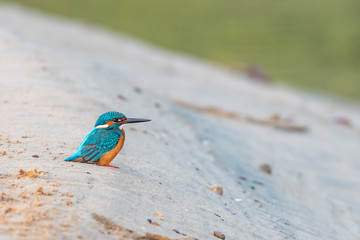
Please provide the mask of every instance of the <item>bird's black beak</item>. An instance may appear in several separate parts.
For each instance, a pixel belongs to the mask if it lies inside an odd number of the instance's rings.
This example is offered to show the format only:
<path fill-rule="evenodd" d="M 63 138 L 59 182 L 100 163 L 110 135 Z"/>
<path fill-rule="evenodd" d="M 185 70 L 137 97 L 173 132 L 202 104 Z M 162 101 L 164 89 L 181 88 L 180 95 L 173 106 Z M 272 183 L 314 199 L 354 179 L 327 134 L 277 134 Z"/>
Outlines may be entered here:
<path fill-rule="evenodd" d="M 150 119 L 134 118 L 126 118 L 126 119 L 121 121 L 122 124 L 136 123 L 145 122 L 151 121 Z"/>

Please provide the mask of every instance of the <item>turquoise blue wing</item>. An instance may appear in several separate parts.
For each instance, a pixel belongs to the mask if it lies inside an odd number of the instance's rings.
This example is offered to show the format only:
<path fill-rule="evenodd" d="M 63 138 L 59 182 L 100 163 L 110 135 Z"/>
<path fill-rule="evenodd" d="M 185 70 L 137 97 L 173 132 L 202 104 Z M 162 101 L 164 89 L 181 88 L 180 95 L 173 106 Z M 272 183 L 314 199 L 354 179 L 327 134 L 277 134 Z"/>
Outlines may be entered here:
<path fill-rule="evenodd" d="M 104 129 L 96 129 L 96 128 L 90 132 L 85 138 L 75 154 L 64 160 L 66 161 L 70 161 L 81 158 L 79 162 L 86 163 L 95 163 L 100 159 L 101 155 L 115 148 L 119 140 L 121 132 L 115 130 L 111 131 Z"/>

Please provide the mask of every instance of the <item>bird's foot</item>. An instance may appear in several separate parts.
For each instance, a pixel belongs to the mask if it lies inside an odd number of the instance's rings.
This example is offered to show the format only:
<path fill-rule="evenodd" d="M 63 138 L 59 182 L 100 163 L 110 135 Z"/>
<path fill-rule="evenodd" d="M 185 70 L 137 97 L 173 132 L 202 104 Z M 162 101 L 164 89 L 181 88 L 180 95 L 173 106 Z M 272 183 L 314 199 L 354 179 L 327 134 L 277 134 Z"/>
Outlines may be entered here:
<path fill-rule="evenodd" d="M 119 167 L 107 164 L 108 165 L 105 165 L 103 166 L 110 167 L 114 168 L 119 169 Z"/>

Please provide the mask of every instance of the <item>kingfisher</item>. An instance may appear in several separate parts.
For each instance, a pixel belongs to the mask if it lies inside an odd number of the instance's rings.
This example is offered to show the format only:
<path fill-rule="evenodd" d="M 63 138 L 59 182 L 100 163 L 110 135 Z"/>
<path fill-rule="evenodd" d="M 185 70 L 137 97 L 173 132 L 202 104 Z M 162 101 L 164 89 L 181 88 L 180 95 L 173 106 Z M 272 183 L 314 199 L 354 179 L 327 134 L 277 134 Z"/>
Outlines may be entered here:
<path fill-rule="evenodd" d="M 109 167 L 118 168 L 117 166 L 110 165 L 110 162 L 113 160 L 123 147 L 125 139 L 125 132 L 123 128 L 124 124 L 145 122 L 152 121 L 148 119 L 134 118 L 128 118 L 123 114 L 119 112 L 112 111 L 103 114 L 98 118 L 96 122 L 93 130 L 86 136 L 77 150 L 73 155 L 63 161 L 86 163 Z"/>

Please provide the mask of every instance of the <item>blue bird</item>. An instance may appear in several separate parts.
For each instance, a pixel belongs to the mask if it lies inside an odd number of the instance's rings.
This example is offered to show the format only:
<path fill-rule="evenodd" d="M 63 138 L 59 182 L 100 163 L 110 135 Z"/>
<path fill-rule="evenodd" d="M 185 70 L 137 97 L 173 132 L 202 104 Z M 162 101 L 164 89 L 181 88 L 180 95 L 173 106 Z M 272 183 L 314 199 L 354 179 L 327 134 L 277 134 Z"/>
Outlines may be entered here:
<path fill-rule="evenodd" d="M 112 111 L 113 112 L 108 112 L 101 115 L 96 122 L 93 130 L 86 136 L 81 144 L 75 153 L 63 161 L 68 161 L 75 162 L 95 164 L 102 166 L 105 166 L 119 168 L 115 166 L 109 165 L 122 148 L 124 144 L 125 136 L 125 132 L 123 128 L 122 128 L 124 124 L 144 122 L 151 121 L 148 119 L 128 118 L 123 114 L 118 112 Z"/>

